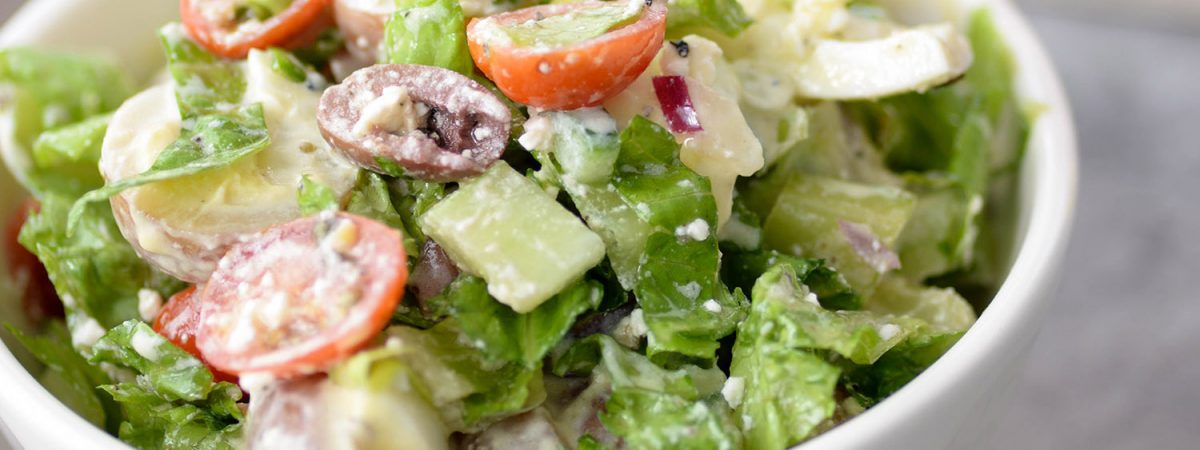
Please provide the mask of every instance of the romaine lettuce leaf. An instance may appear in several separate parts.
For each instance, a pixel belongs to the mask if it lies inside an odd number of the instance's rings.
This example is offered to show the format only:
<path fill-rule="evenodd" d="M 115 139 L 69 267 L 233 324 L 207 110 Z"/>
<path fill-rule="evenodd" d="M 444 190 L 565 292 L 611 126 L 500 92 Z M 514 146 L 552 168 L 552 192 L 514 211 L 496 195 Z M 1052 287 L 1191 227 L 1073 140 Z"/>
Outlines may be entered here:
<path fill-rule="evenodd" d="M 497 362 L 488 358 L 462 330 L 460 325 L 452 318 L 442 322 L 427 330 L 401 326 L 391 328 L 388 332 L 389 338 L 381 358 L 393 358 L 405 363 L 420 382 L 421 392 L 439 412 L 446 425 L 456 431 L 472 431 L 487 423 L 533 408 L 546 397 L 541 381 L 541 361 L 531 367 L 525 367 L 520 364 Z"/>
<path fill-rule="evenodd" d="M 672 0 L 669 5 L 669 11 L 667 21 L 667 36 L 672 39 L 677 39 L 688 34 L 714 31 L 729 37 L 736 36 L 753 22 L 737 0 Z"/>
<path fill-rule="evenodd" d="M 687 168 L 679 159 L 679 145 L 668 131 L 639 115 L 619 134 L 619 151 L 611 178 L 605 176 L 583 177 L 594 182 L 582 182 L 573 170 L 568 176 L 559 176 L 566 170 L 558 160 L 557 148 L 567 143 L 556 142 L 551 152 L 535 151 L 534 155 L 543 163 L 543 177 L 548 182 L 561 183 L 587 224 L 604 240 L 609 261 L 622 286 L 634 292 L 644 312 L 649 331 L 649 354 L 660 363 L 672 361 L 710 361 L 714 358 L 718 340 L 731 333 L 745 313 L 746 303 L 743 294 L 730 292 L 719 279 L 720 256 L 716 235 L 716 207 L 708 179 Z M 605 134 L 576 133 L 570 145 L 579 145 L 586 140 L 594 149 L 610 145 Z M 576 120 L 568 114 L 547 116 L 558 130 L 558 122 Z"/>
<path fill-rule="evenodd" d="M 857 310 L 863 307 L 863 298 L 853 290 L 842 275 L 819 259 L 805 259 L 768 250 L 747 252 L 725 247 L 723 253 L 722 270 L 722 278 L 730 286 L 751 292 L 756 281 L 770 268 L 780 264 L 789 265 L 798 277 L 817 297 L 822 307 L 837 310 Z"/>
<path fill-rule="evenodd" d="M 131 86 L 123 73 L 112 61 L 93 57 L 27 48 L 9 48 L 0 50 L 0 82 L 8 85 L 15 89 L 31 109 L 20 119 L 28 119 L 27 127 L 17 127 L 21 130 L 19 142 L 27 146 L 44 130 L 49 130 L 113 110 L 132 93 Z"/>
<path fill-rule="evenodd" d="M 917 321 L 883 317 L 871 313 L 850 311 L 835 312 L 822 309 L 816 297 L 800 281 L 790 265 L 780 264 L 767 271 L 754 286 L 751 313 L 740 326 L 729 374 L 744 381 L 742 403 L 737 408 L 737 416 L 750 448 L 782 449 L 806 439 L 824 422 L 833 415 L 836 405 L 833 391 L 843 371 L 827 359 L 836 355 L 852 366 L 872 364 L 911 334 Z"/>
<path fill-rule="evenodd" d="M 649 329 L 649 355 L 659 361 L 678 356 L 711 361 L 718 346 L 716 341 L 731 333 L 745 314 L 746 302 L 741 293 L 730 293 L 718 277 L 720 258 L 716 236 L 716 207 L 708 180 L 684 166 L 678 156 L 679 147 L 669 131 L 638 115 L 620 135 L 621 147 L 613 180 L 616 190 L 641 219 L 655 230 L 646 240 L 634 290 Z"/>
<path fill-rule="evenodd" d="M 43 132 L 34 143 L 32 149 L 32 169 L 28 176 L 33 190 L 38 193 L 53 191 L 73 197 L 79 196 L 104 184 L 97 168 L 104 136 L 111 115 L 98 115 L 79 122 Z"/>
<path fill-rule="evenodd" d="M 631 448 L 694 448 L 701 449 L 724 448 L 733 449 L 742 448 L 741 434 L 733 421 L 730 408 L 717 394 L 725 381 L 725 375 L 717 368 L 704 369 L 689 365 L 676 370 L 663 369 L 645 356 L 623 347 L 607 335 L 593 335 L 574 344 L 554 361 L 554 371 L 557 375 L 593 373 L 593 384 L 609 387 L 612 391 L 600 415 L 601 421 L 609 432 L 621 438 Z"/>
<path fill-rule="evenodd" d="M 91 364 L 72 347 L 70 334 L 61 322 L 55 321 L 50 323 L 41 336 L 30 336 L 10 326 L 9 330 L 25 348 L 29 350 L 45 367 L 38 379 L 53 395 L 82 417 L 97 426 L 115 431 L 120 422 L 120 411 L 113 401 L 95 389 L 99 386 L 111 383 L 108 375 L 98 367 Z"/>
<path fill-rule="evenodd" d="M 990 184 L 994 178 L 1012 172 L 1020 160 L 1029 130 L 1029 121 L 1018 102 L 1014 87 L 1014 62 L 1003 40 L 986 10 L 973 14 L 968 34 L 976 60 L 960 81 L 922 94 L 910 94 L 889 98 L 876 103 L 856 103 L 847 107 L 848 112 L 866 127 L 868 137 L 886 156 L 888 165 L 895 170 L 924 173 L 926 177 L 941 178 L 946 185 L 930 193 L 922 201 L 938 205 L 920 209 L 919 222 L 943 224 L 935 229 L 914 226 L 905 232 L 902 262 L 907 266 L 912 259 L 914 268 L 904 271 L 913 278 L 922 279 L 973 266 L 972 249 L 976 244 Z"/>
<path fill-rule="evenodd" d="M 629 448 L 646 449 L 723 449 L 732 450 L 742 448 L 742 436 L 727 405 L 722 400 L 689 400 L 682 397 L 665 393 L 639 389 L 616 389 L 608 400 L 600 420 L 610 432 L 621 437 Z"/>
<path fill-rule="evenodd" d="M 930 366 L 961 338 L 964 332 L 941 332 L 929 329 L 919 329 L 902 343 L 885 354 L 872 365 L 854 367 L 844 375 L 843 382 L 848 392 L 864 407 L 871 407 L 897 391 Z"/>
<path fill-rule="evenodd" d="M 887 269 L 866 258 L 851 242 L 844 229 L 846 223 L 860 225 L 869 231 L 880 246 L 892 246 L 909 218 L 916 202 L 915 197 L 907 191 L 894 187 L 850 182 L 836 179 L 801 174 L 794 177 L 783 187 L 774 206 L 764 223 L 764 243 L 767 248 L 803 257 L 825 259 L 842 274 L 857 292 L 867 296 Z"/>
<path fill-rule="evenodd" d="M 40 153 L 34 150 L 35 142 L 42 133 L 81 121 L 114 110 L 131 92 L 131 85 L 113 61 L 95 57 L 28 48 L 0 49 L 0 87 L 6 100 L 0 108 L 0 139 L 4 140 L 0 152 L 18 180 L 36 196 L 40 197 L 45 190 L 69 191 L 73 196 L 98 184 L 99 177 L 93 163 L 89 173 L 87 161 L 92 148 L 99 149 L 99 141 L 78 150 L 44 147 Z M 70 151 L 71 158 L 56 158 L 56 150 Z M 68 143 L 67 136 L 58 136 L 54 143 Z"/>
<path fill-rule="evenodd" d="M 454 281 L 443 296 L 453 305 L 451 314 L 461 326 L 463 332 L 478 349 L 491 360 L 506 363 L 513 363 L 526 367 L 540 367 L 543 358 L 565 336 L 579 315 L 598 306 L 603 296 L 603 289 L 599 282 L 585 280 L 569 287 L 527 314 L 519 314 L 489 296 L 485 281 L 476 277 L 465 275 Z"/>
<path fill-rule="evenodd" d="M 135 447 L 146 449 L 196 448 L 209 449 L 236 449 L 241 434 L 243 414 L 237 402 L 242 396 L 240 388 L 227 382 L 214 383 L 212 372 L 197 359 L 153 331 L 150 326 L 138 320 L 131 320 L 116 326 L 95 344 L 91 364 L 106 363 L 133 371 L 137 376 L 131 381 L 99 387 L 121 405 L 124 417 L 118 436 Z"/>
<path fill-rule="evenodd" d="M 418 64 L 446 68 L 471 77 L 475 71 L 467 45 L 463 12 L 458 0 L 398 0 L 396 10 L 386 24 L 381 61 L 392 64 Z"/>
<path fill-rule="evenodd" d="M 67 234 L 67 214 L 74 199 L 52 193 L 43 197 L 40 212 L 31 216 L 22 229 L 19 241 L 42 261 L 67 311 L 68 324 L 72 330 L 94 321 L 94 326 L 102 331 L 127 320 L 139 317 L 137 306 L 139 290 L 149 289 L 166 297 L 181 289 L 183 284 L 157 271 L 140 259 L 134 250 L 122 236 L 108 205 L 92 205 L 86 208 L 78 223 L 74 234 Z"/>

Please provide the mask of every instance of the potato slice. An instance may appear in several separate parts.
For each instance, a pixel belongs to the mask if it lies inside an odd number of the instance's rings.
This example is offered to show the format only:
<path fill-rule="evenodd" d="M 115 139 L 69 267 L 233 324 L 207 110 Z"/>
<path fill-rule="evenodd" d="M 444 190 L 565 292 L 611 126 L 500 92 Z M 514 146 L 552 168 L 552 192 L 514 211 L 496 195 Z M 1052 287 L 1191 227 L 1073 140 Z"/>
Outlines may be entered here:
<path fill-rule="evenodd" d="M 357 170 L 333 151 L 321 137 L 316 122 L 316 108 L 320 94 L 288 80 L 274 71 L 270 54 L 253 50 L 246 64 L 247 88 L 243 103 L 261 103 L 272 142 L 268 148 L 229 166 L 182 178 L 155 183 L 128 190 L 112 198 L 111 203 L 122 233 L 143 258 L 164 272 L 188 282 L 199 283 L 207 279 L 229 246 L 272 225 L 288 222 L 301 216 L 296 194 L 302 177 L 307 175 L 343 196 L 353 187 Z M 103 145 L 100 168 L 105 179 L 110 182 L 134 176 L 147 170 L 163 150 L 180 135 L 180 117 L 171 85 L 160 85 L 149 89 L 128 100 L 114 115 Z"/>

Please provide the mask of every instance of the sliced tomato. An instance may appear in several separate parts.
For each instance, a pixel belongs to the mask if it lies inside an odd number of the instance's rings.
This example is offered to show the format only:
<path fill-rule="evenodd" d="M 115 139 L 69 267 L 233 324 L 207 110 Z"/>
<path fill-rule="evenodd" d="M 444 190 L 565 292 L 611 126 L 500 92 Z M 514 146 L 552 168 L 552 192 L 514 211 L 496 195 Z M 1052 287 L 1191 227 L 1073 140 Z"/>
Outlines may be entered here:
<path fill-rule="evenodd" d="M 198 349 L 196 335 L 200 325 L 201 310 L 196 286 L 192 286 L 176 294 L 170 298 L 152 324 L 154 331 L 185 351 L 201 360 L 212 372 L 216 381 L 228 381 L 236 384 L 238 380 L 236 376 L 217 370 L 208 363 Z"/>
<path fill-rule="evenodd" d="M 185 29 L 194 40 L 211 52 L 221 57 L 238 59 L 246 57 L 251 48 L 264 49 L 270 47 L 298 48 L 311 44 L 322 30 L 333 23 L 331 8 L 332 0 L 294 0 L 287 8 L 265 20 L 239 21 L 237 9 L 245 0 L 180 0 L 180 13 Z"/>
<path fill-rule="evenodd" d="M 473 59 L 482 72 L 513 100 L 539 108 L 565 110 L 594 106 L 624 90 L 646 69 L 662 45 L 666 26 L 666 1 L 656 0 L 631 23 L 618 26 L 602 34 L 575 42 L 562 42 L 559 38 L 565 34 L 561 30 L 545 35 L 552 42 L 547 45 L 521 45 L 512 39 L 510 30 L 521 27 L 536 33 L 536 23 L 554 17 L 585 13 L 602 8 L 613 8 L 614 2 L 590 1 L 577 3 L 536 6 L 471 21 L 467 28 L 469 47 Z"/>
<path fill-rule="evenodd" d="M 21 299 L 23 309 L 29 319 L 36 323 L 49 318 L 63 317 L 64 309 L 49 278 L 45 267 L 37 257 L 22 246 L 18 241 L 20 231 L 30 215 L 40 210 L 40 206 L 33 198 L 24 201 L 17 211 L 9 220 L 0 246 L 3 250 L 8 274 L 13 279 L 25 285 Z"/>
<path fill-rule="evenodd" d="M 319 371 L 363 347 L 385 328 L 402 297 L 407 275 L 407 263 L 400 233 L 385 225 L 366 218 L 344 213 L 308 217 L 272 228 L 245 242 L 234 246 L 221 261 L 201 294 L 202 311 L 198 346 L 205 359 L 219 369 L 236 374 L 259 372 L 290 376 Z"/>

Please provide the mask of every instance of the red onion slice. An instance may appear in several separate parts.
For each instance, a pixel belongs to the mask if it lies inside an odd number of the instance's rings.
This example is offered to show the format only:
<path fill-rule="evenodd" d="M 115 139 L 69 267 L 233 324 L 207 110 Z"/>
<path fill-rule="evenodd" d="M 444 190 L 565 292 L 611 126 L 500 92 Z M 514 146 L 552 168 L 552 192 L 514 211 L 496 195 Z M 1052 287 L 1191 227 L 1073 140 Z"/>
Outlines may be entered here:
<path fill-rule="evenodd" d="M 858 255 L 864 259 L 873 269 L 880 273 L 900 268 L 900 261 L 897 255 L 882 242 L 867 226 L 860 224 L 839 219 L 838 222 L 840 231 Z"/>
<path fill-rule="evenodd" d="M 690 133 L 703 131 L 697 112 L 692 102 L 684 76 L 672 75 L 670 76 L 655 76 L 652 80 L 655 93 L 665 117 L 669 128 L 674 133 Z"/>

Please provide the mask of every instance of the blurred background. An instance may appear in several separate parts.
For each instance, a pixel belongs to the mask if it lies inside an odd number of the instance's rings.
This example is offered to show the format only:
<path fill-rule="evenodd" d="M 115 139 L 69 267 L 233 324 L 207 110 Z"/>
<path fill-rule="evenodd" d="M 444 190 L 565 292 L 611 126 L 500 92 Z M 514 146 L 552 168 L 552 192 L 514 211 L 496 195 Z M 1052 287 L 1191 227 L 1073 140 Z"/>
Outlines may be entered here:
<path fill-rule="evenodd" d="M 1195 286 L 1200 250 L 1195 233 L 1200 229 L 1200 85 L 1200 0 L 1019 0 L 1055 61 L 1074 107 L 1081 153 L 1081 187 L 1072 244 L 1068 252 L 1062 286 L 1030 362 L 1017 384 L 1011 405 L 979 447 L 986 449 L 1200 449 L 1200 306 Z M 0 18 L 7 18 L 22 1 L 0 0 Z"/>

